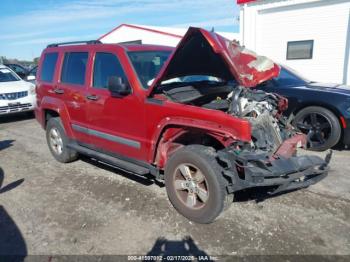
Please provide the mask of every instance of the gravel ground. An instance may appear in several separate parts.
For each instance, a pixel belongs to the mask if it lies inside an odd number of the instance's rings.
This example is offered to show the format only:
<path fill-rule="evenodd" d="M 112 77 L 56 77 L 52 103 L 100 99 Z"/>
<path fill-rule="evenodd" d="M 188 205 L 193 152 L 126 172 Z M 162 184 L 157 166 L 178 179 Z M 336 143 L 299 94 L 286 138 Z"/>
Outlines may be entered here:
<path fill-rule="evenodd" d="M 0 178 L 4 177 L 0 194 L 0 254 L 62 255 L 83 254 L 153 254 L 170 253 L 224 255 L 299 254 L 350 255 L 350 178 L 349 151 L 335 151 L 329 176 L 318 184 L 309 188 L 261 200 L 265 192 L 249 191 L 239 194 L 235 203 L 215 222 L 209 225 L 201 225 L 190 222 L 177 213 L 168 201 L 164 187 L 160 184 L 119 171 L 86 158 L 69 164 L 57 163 L 50 154 L 46 144 L 44 132 L 32 117 L 22 116 L 0 118 Z"/>

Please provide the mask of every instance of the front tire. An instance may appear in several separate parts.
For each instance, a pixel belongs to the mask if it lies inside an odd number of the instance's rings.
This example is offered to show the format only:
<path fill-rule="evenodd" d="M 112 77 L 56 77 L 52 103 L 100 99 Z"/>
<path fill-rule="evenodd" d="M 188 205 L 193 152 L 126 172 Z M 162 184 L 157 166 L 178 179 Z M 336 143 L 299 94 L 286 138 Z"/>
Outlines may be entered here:
<path fill-rule="evenodd" d="M 323 151 L 328 149 L 334 146 L 339 142 L 341 135 L 342 130 L 338 119 L 334 113 L 327 109 L 323 107 L 315 106 L 310 106 L 299 111 L 296 115 L 293 123 L 297 128 L 308 136 L 308 145 L 310 150 L 317 151 Z"/>
<path fill-rule="evenodd" d="M 227 197 L 226 184 L 222 174 L 222 168 L 217 162 L 215 155 L 215 149 L 200 145 L 190 145 L 182 148 L 175 152 L 168 160 L 165 169 L 165 184 L 168 196 L 170 201 L 177 211 L 185 217 L 197 223 L 210 223 L 216 219 L 225 207 L 225 201 L 231 198 Z"/>
<path fill-rule="evenodd" d="M 69 139 L 66 135 L 61 121 L 59 117 L 54 117 L 49 119 L 46 129 L 46 135 L 47 143 L 52 154 L 57 161 L 64 163 L 75 161 L 78 157 L 78 153 L 74 150 L 67 147 Z"/>

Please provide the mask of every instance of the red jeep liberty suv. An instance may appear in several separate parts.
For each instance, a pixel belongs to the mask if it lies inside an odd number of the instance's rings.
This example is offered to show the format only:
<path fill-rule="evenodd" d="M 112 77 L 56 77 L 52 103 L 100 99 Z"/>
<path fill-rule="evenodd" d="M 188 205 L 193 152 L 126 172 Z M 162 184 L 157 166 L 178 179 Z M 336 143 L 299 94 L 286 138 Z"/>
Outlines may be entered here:
<path fill-rule="evenodd" d="M 305 147 L 306 136 L 294 129 L 281 113 L 288 107 L 287 100 L 279 95 L 251 89 L 259 84 L 279 75 L 280 67 L 266 57 L 259 56 L 234 42 L 230 41 L 215 33 L 191 27 L 176 48 L 146 45 L 106 44 L 95 41 L 66 43 L 49 45 L 42 53 L 38 69 L 36 118 L 45 130 L 50 151 L 57 160 L 64 163 L 76 160 L 79 153 L 139 175 L 153 175 L 155 179 L 164 180 L 169 199 L 178 212 L 189 219 L 199 223 L 211 223 L 232 200 L 233 193 L 246 188 L 270 186 L 272 194 L 309 186 L 327 176 L 330 153 L 324 160 L 316 156 L 297 156 L 297 147 Z"/>

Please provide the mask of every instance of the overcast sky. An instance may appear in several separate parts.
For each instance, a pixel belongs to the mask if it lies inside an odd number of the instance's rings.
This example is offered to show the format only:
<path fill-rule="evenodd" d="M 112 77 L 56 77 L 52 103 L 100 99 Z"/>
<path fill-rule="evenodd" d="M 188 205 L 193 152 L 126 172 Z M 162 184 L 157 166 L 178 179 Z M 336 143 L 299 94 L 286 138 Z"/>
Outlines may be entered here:
<path fill-rule="evenodd" d="M 67 41 L 95 39 L 122 23 L 126 23 L 159 26 L 186 27 L 192 25 L 210 29 L 214 27 L 216 31 L 238 32 L 238 23 L 237 18 L 239 11 L 235 0 L 180 0 L 174 1 L 158 0 L 34 0 L 1 0 L 0 13 L 0 56 L 31 60 L 35 57 L 39 56 L 43 48 L 49 43 Z"/>

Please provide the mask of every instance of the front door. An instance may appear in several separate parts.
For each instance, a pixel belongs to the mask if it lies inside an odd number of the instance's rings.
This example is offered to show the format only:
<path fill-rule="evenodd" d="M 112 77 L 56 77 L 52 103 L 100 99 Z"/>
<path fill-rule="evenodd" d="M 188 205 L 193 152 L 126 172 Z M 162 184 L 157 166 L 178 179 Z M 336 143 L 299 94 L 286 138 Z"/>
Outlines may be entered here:
<path fill-rule="evenodd" d="M 143 107 L 142 108 L 140 98 L 133 92 L 129 95 L 122 97 L 112 97 L 107 87 L 109 78 L 113 76 L 122 78 L 124 83 L 129 85 L 129 81 L 121 64 L 116 53 L 106 52 L 95 52 L 94 61 L 92 69 L 92 79 L 87 98 L 88 106 L 88 110 L 87 119 L 88 117 L 90 139 L 91 143 L 96 149 L 113 153 L 119 156 L 141 160 L 147 159 L 142 152 L 142 145 L 143 143 L 141 134 L 144 134 L 145 130 Z"/>

